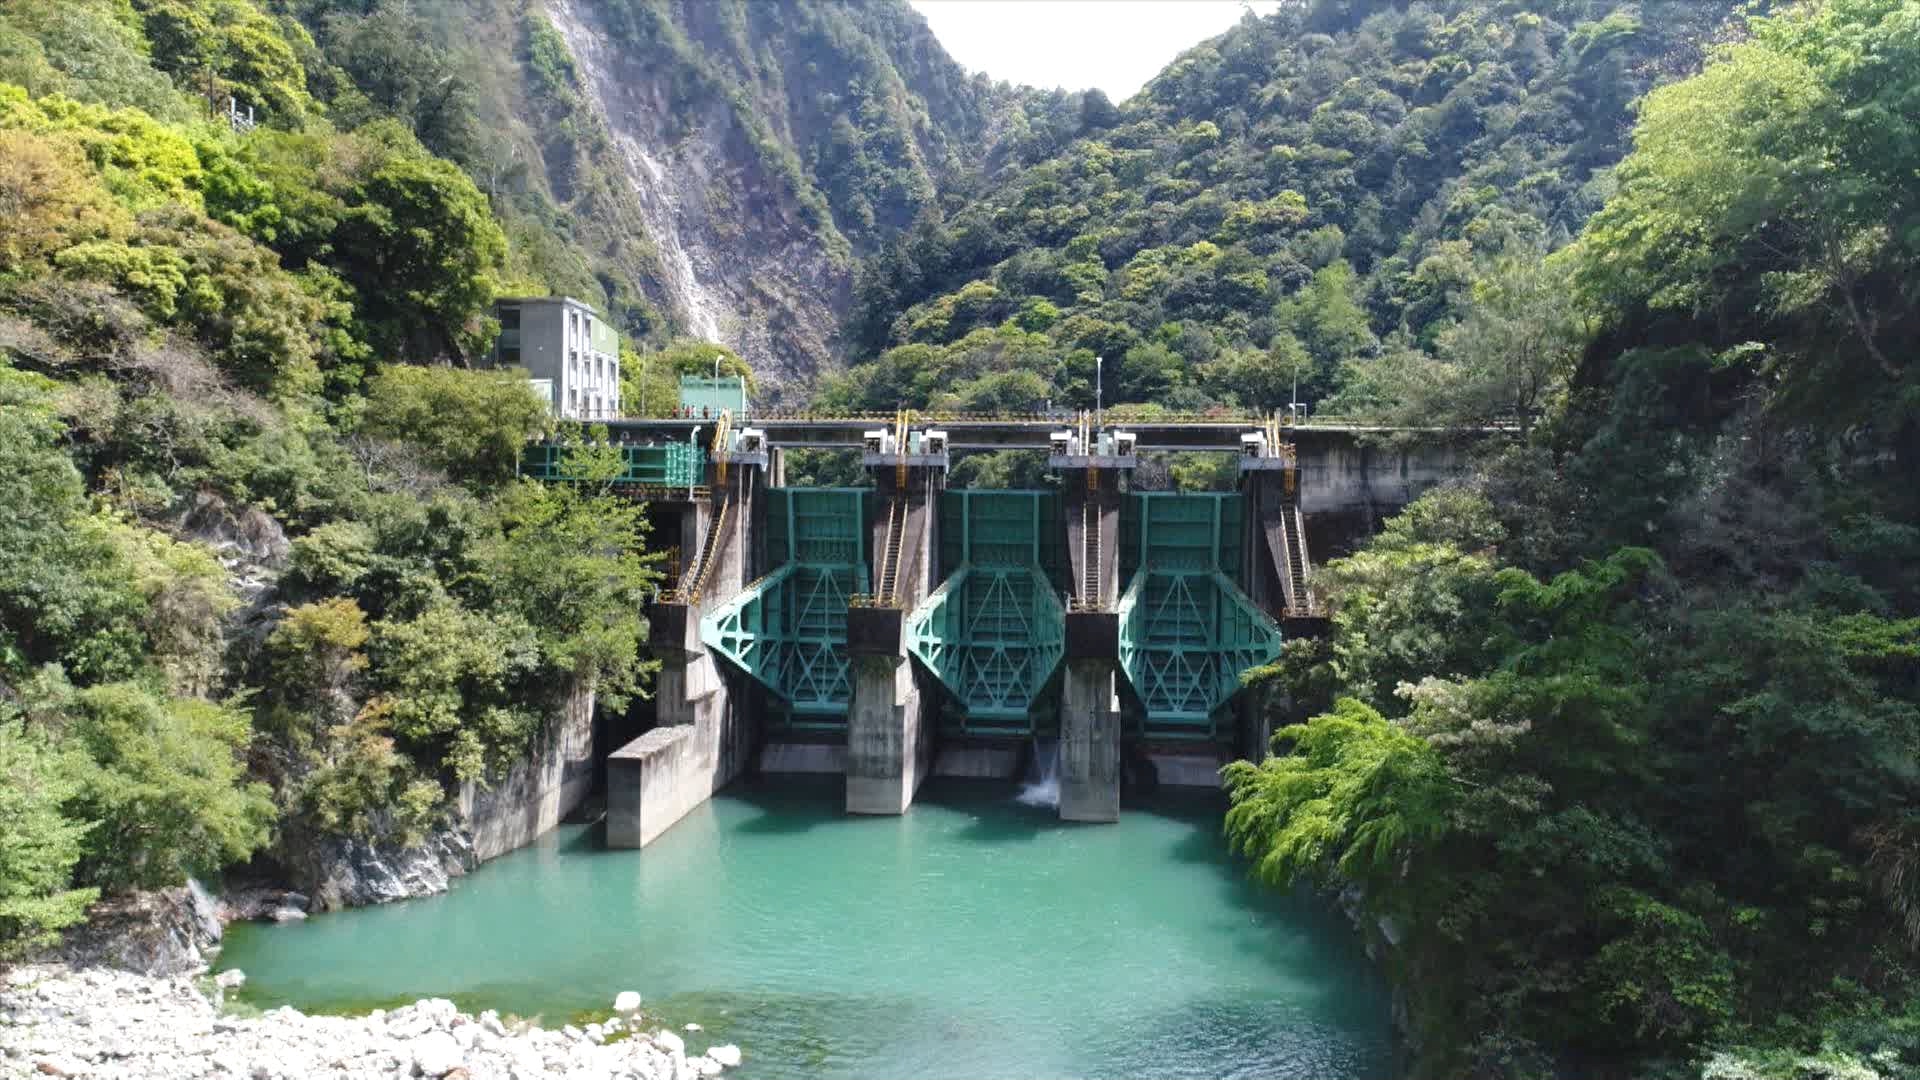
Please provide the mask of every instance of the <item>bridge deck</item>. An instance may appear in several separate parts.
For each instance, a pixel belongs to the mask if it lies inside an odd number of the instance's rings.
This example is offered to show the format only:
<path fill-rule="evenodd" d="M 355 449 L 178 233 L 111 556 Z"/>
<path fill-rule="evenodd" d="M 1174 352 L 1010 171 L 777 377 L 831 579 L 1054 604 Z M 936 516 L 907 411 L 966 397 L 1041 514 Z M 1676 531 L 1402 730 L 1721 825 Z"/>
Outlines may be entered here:
<path fill-rule="evenodd" d="M 917 413 L 911 417 L 914 426 L 946 430 L 950 448 L 957 451 L 1010 450 L 1047 450 L 1051 433 L 1072 428 L 1077 420 L 1072 414 L 1007 416 Z M 1140 450 L 1239 451 L 1241 435 L 1261 429 L 1267 420 L 1254 416 L 1179 416 L 1135 420 L 1109 415 L 1105 425 L 1136 433 Z M 892 428 L 898 418 L 892 415 L 838 416 L 775 412 L 732 420 L 733 428 L 751 427 L 765 431 L 769 445 L 777 447 L 859 448 L 866 431 Z M 625 418 L 603 422 L 612 434 L 628 441 L 685 441 L 696 426 L 711 434 L 716 417 L 657 419 Z M 1283 426 L 1283 431 L 1306 437 L 1423 431 L 1440 434 L 1458 430 L 1398 428 L 1318 419 L 1310 423 Z"/>

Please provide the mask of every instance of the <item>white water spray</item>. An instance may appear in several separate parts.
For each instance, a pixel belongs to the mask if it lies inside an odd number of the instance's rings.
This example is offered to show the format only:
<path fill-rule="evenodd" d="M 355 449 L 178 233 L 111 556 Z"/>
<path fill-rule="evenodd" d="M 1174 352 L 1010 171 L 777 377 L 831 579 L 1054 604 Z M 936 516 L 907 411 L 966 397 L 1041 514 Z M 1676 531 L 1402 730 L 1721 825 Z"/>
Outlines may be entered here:
<path fill-rule="evenodd" d="M 1026 781 L 1016 798 L 1021 804 L 1038 807 L 1057 808 L 1060 802 L 1060 781 L 1059 777 L 1060 751 L 1058 740 L 1035 738 L 1029 763 Z"/>

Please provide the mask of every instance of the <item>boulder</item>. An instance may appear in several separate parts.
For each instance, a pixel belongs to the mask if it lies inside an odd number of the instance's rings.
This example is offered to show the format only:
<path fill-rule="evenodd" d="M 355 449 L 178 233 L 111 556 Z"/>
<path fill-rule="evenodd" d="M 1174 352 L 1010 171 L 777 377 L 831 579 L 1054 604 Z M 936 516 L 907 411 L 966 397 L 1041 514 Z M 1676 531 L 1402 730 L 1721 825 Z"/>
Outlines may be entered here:
<path fill-rule="evenodd" d="M 464 1065 L 464 1055 L 454 1038 L 444 1031 L 434 1030 L 415 1038 L 410 1046 L 414 1069 L 424 1077 L 442 1078 Z"/>
<path fill-rule="evenodd" d="M 651 1038 L 653 1045 L 670 1054 L 679 1054 L 684 1053 L 685 1047 L 684 1041 L 679 1035 L 672 1032 L 663 1030 L 655 1033 Z"/>
<path fill-rule="evenodd" d="M 220 972 L 215 977 L 215 985 L 222 990 L 236 989 L 244 985 L 246 981 L 246 976 L 243 970 L 236 968 Z"/>
<path fill-rule="evenodd" d="M 631 1016 L 640 1010 L 642 1002 L 641 995 L 635 991 L 621 991 L 614 1000 L 613 1008 L 616 1013 L 625 1016 Z"/>
<path fill-rule="evenodd" d="M 709 1049 L 706 1055 L 723 1066 L 729 1068 L 737 1067 L 742 1062 L 742 1052 L 735 1044 L 724 1044 Z"/>

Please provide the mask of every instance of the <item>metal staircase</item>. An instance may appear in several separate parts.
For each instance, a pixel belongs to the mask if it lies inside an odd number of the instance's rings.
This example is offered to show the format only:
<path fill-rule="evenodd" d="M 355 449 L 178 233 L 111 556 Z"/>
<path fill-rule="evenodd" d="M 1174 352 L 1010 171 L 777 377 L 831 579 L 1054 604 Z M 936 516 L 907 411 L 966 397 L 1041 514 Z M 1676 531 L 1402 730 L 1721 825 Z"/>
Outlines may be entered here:
<path fill-rule="evenodd" d="M 907 513 L 907 496 L 897 496 L 889 500 L 886 531 L 875 601 L 882 606 L 894 606 L 898 604 L 898 585 Z"/>
<path fill-rule="evenodd" d="M 723 498 L 716 503 L 707 532 L 696 561 L 688 569 L 675 598 L 690 604 L 698 604 L 712 574 L 719 550 L 725 536 L 728 520 L 732 512 L 732 501 Z"/>
<path fill-rule="evenodd" d="M 1263 511 L 1263 527 L 1281 586 L 1283 615 L 1292 618 L 1317 618 L 1323 614 L 1308 585 L 1311 562 L 1302 516 L 1295 500 L 1290 494 L 1275 507 L 1270 506 Z"/>
<path fill-rule="evenodd" d="M 1097 608 L 1101 605 L 1100 582 L 1102 516 L 1099 507 L 1091 500 L 1083 504 L 1083 557 L 1081 598 L 1081 607 L 1089 609 Z"/>

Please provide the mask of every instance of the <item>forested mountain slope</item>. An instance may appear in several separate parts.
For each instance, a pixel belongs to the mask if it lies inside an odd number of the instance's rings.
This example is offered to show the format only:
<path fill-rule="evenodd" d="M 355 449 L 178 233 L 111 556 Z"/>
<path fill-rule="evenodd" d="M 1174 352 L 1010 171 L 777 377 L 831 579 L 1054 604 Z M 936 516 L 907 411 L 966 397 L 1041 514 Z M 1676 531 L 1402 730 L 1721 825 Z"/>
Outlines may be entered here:
<path fill-rule="evenodd" d="M 1560 253 L 1500 266 L 1432 358 L 1382 357 L 1365 367 L 1377 408 L 1465 418 L 1492 404 L 1531 403 L 1527 431 L 1483 448 L 1471 476 L 1416 503 L 1353 557 L 1332 562 L 1316 580 L 1335 613 L 1327 638 L 1290 641 L 1281 664 L 1254 677 L 1275 691 L 1276 757 L 1229 767 L 1229 832 L 1270 882 L 1350 889 L 1386 939 L 1431 1075 L 1529 1077 L 1895 1078 L 1920 1074 L 1914 975 L 1920 944 L 1920 496 L 1920 370 L 1910 343 L 1920 330 L 1920 6 L 1908 0 L 1825 0 L 1750 22 L 1695 75 L 1648 94 L 1604 205 Z"/>
<path fill-rule="evenodd" d="M 1094 356 L 1107 359 L 1106 400 L 1193 409 L 1224 401 L 1266 409 L 1288 402 L 1297 373 L 1303 400 L 1319 403 L 1363 378 L 1346 367 L 1392 351 L 1433 350 L 1466 309 L 1474 283 L 1507 254 L 1528 255 L 1564 244 L 1605 200 L 1632 119 L 1631 104 L 1656 82 L 1691 69 L 1732 6 L 1710 0 L 1595 0 L 1517 5 L 1486 0 L 1292 4 L 1187 52 L 1122 108 L 1085 108 L 1078 138 L 1055 156 L 1006 176 L 974 198 L 952 198 L 868 268 L 850 331 L 859 355 L 876 358 L 827 391 L 830 402 L 871 406 L 1023 407 L 1045 398 L 1090 406 Z"/>

